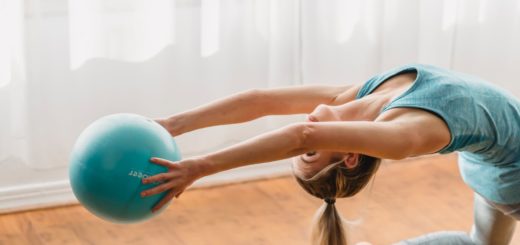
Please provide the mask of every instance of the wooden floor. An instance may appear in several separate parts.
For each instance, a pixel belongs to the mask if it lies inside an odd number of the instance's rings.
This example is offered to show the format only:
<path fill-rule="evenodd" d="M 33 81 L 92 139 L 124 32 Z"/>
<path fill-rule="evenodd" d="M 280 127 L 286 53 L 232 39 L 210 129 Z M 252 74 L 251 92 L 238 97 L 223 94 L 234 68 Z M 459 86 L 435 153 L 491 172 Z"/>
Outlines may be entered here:
<path fill-rule="evenodd" d="M 313 198 L 300 189 L 291 177 L 282 178 L 188 191 L 164 213 L 148 222 L 135 225 L 116 225 L 105 222 L 91 215 L 80 206 L 73 206 L 4 215 L 0 216 L 0 244 L 180 244 L 308 244 L 308 227 L 315 211 L 322 202 Z M 356 242 L 365 240 L 375 244 L 390 244 L 398 240 L 440 230 L 469 230 L 472 222 L 472 191 L 461 182 L 455 161 L 455 155 L 385 163 L 381 168 L 371 188 L 354 198 L 338 200 L 337 205 L 341 213 L 353 223 L 349 228 L 349 239 Z M 518 228 L 512 244 L 520 244 L 520 228 Z"/>

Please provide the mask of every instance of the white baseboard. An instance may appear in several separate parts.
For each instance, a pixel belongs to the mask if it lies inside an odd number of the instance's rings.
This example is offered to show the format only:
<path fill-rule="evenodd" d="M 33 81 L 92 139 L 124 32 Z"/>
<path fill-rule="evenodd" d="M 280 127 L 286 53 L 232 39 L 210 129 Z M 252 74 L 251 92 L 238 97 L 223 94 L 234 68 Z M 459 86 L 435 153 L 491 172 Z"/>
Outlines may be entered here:
<path fill-rule="evenodd" d="M 0 188 L 0 214 L 35 209 L 51 207 L 74 204 L 78 203 L 72 192 L 68 179 L 63 180 L 34 184 L 30 184 L 4 188 Z M 206 177 L 194 183 L 193 188 L 197 188 L 247 181 L 289 175 L 291 171 L 289 161 L 286 160 L 273 163 L 255 165 L 232 170 Z"/>
<path fill-rule="evenodd" d="M 9 187 L 0 189 L 0 214 L 18 211 L 49 207 L 77 203 L 77 201 L 73 194 L 68 180 L 63 180 L 57 181 L 43 183 Z"/>

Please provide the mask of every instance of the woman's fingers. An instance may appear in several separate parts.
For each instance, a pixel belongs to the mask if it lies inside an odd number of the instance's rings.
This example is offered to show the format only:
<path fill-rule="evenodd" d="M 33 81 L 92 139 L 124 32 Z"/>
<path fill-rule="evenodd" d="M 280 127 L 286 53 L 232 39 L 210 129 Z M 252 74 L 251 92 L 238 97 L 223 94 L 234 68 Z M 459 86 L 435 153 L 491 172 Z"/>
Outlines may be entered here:
<path fill-rule="evenodd" d="M 172 188 L 173 186 L 174 185 L 170 182 L 166 182 L 166 183 L 159 185 L 155 187 L 141 192 L 141 196 L 144 197 L 153 195 L 161 193 L 166 191 Z"/>
<path fill-rule="evenodd" d="M 199 177 L 196 166 L 198 160 L 203 160 L 198 158 L 191 159 L 187 159 L 178 162 L 174 162 L 164 159 L 153 157 L 149 162 L 168 168 L 168 171 L 164 173 L 160 173 L 143 179 L 141 183 L 146 184 L 156 183 L 159 182 L 160 184 L 147 190 L 141 191 L 141 196 L 144 197 L 154 195 L 161 193 L 166 193 L 162 199 L 151 209 L 154 212 L 160 209 L 174 197 L 179 197 L 185 189 Z"/>
<path fill-rule="evenodd" d="M 171 172 L 167 172 L 167 173 L 156 174 L 156 175 L 142 179 L 142 183 L 144 184 L 148 184 L 156 182 L 161 182 L 172 177 Z M 163 166 L 171 170 L 175 169 L 176 165 L 175 163 L 168 160 L 154 157 L 150 159 L 152 163 Z"/>
<path fill-rule="evenodd" d="M 174 163 L 168 160 L 160 158 L 154 157 L 152 157 L 149 161 L 155 164 L 160 165 L 165 167 L 170 168 L 174 166 Z"/>
<path fill-rule="evenodd" d="M 160 174 L 159 174 L 145 178 L 142 179 L 142 183 L 145 184 L 149 184 L 157 182 L 158 183 L 163 182 L 168 179 L 172 177 L 169 173 L 162 173 Z"/>
<path fill-rule="evenodd" d="M 171 200 L 175 196 L 176 192 L 174 190 L 170 190 L 167 194 L 167 195 L 162 198 L 152 209 L 152 212 L 155 212 L 159 210 L 160 209 Z"/>

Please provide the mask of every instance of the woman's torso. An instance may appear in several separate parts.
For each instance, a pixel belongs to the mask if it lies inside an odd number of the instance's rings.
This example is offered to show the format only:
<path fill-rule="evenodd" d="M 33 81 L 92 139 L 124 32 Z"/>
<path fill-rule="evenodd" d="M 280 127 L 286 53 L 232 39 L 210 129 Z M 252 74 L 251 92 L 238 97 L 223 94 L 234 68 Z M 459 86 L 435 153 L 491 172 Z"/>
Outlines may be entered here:
<path fill-rule="evenodd" d="M 371 110 L 378 110 L 376 120 L 405 116 L 410 113 L 422 113 L 441 120 L 446 124 L 451 140 L 439 153 L 447 153 L 455 151 L 461 152 L 459 164 L 463 178 L 473 189 L 488 199 L 500 203 L 520 203 L 520 104 L 516 98 L 505 91 L 474 77 L 431 66 L 421 65 L 409 65 L 385 72 L 368 80 L 359 90 L 357 96 L 358 102 L 373 100 L 367 105 L 372 105 Z"/>

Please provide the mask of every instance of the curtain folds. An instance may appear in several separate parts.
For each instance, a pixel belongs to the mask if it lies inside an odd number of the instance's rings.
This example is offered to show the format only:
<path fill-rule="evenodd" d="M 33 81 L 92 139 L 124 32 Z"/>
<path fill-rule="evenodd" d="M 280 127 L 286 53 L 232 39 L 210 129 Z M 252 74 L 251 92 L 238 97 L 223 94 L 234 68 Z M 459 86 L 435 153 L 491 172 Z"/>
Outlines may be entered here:
<path fill-rule="evenodd" d="M 388 1 L 366 0 L 336 0 L 332 1 L 300 0 L 189 0 L 160 0 L 151 2 L 142 0 L 0 0 L 0 165 L 22 164 L 33 169 L 63 169 L 64 175 L 71 146 L 82 129 L 95 119 L 110 113 L 129 112 L 152 117 L 167 116 L 245 89 L 285 86 L 312 83 L 344 84 L 362 82 L 376 73 L 394 66 L 415 62 L 433 64 L 479 75 L 520 95 L 516 72 L 520 59 L 520 0 L 493 1 L 447 0 L 396 0 Z M 246 125 L 210 128 L 179 137 L 178 141 L 185 155 L 195 155 L 230 144 L 298 119 L 265 118 Z"/>

